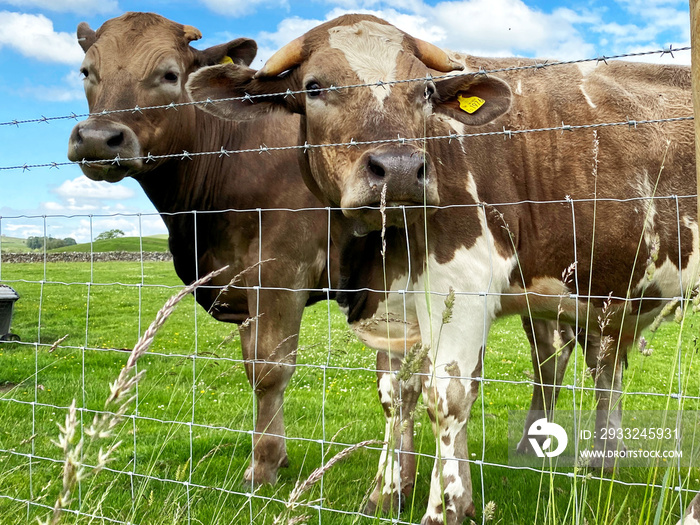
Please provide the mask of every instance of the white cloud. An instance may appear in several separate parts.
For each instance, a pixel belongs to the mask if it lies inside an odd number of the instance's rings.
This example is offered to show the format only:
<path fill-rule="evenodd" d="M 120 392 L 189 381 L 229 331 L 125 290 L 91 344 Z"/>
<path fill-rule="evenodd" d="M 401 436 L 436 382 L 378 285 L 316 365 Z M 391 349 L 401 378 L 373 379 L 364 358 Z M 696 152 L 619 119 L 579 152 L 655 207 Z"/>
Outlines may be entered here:
<path fill-rule="evenodd" d="M 441 41 L 435 43 L 451 49 L 478 55 L 500 56 L 521 55 L 543 57 L 553 57 L 561 59 L 579 58 L 594 54 L 594 47 L 586 41 L 574 24 L 588 21 L 591 18 L 567 9 L 557 9 L 550 13 L 546 13 L 528 6 L 522 0 L 466 0 L 455 2 L 443 2 L 436 5 L 431 14 L 432 23 L 444 29 L 446 37 Z"/>
<path fill-rule="evenodd" d="M 381 7 L 380 2 L 372 0 L 329 0 L 337 6 L 325 15 L 325 20 L 312 20 L 293 17 L 282 21 L 275 32 L 262 32 L 256 37 L 261 48 L 253 66 L 258 68 L 278 48 L 322 22 L 350 12 L 360 12 L 375 15 L 388 21 L 409 34 L 443 47 L 472 54 L 488 56 L 500 56 L 525 55 L 565 59 L 595 56 L 594 46 L 587 42 L 575 25 L 599 23 L 599 18 L 593 14 L 560 8 L 548 13 L 530 7 L 521 0 L 466 0 L 442 2 L 431 6 L 417 0 L 402 0 L 391 2 L 391 6 L 372 10 L 367 7 Z"/>
<path fill-rule="evenodd" d="M 64 76 L 62 85 L 48 86 L 34 85 L 26 86 L 21 92 L 37 99 L 52 102 L 68 102 L 84 100 L 85 95 L 82 78 L 79 72 L 75 70 Z"/>
<path fill-rule="evenodd" d="M 204 5 L 215 13 L 231 16 L 243 16 L 254 12 L 259 7 L 264 5 L 281 7 L 288 9 L 290 4 L 285 0 L 201 0 Z"/>
<path fill-rule="evenodd" d="M 443 1 L 431 6 L 420 0 L 326 0 L 333 8 L 318 20 L 291 17 L 281 22 L 275 32 L 261 32 L 256 38 L 260 47 L 253 67 L 259 68 L 277 49 L 322 22 L 349 12 L 362 12 L 377 15 L 410 34 L 445 48 L 481 56 L 524 56 L 565 60 L 664 48 L 670 42 L 664 42 L 660 34 L 673 35 L 674 47 L 687 46 L 688 24 L 687 4 L 680 0 L 619 0 L 620 7 L 628 13 L 629 21 L 621 22 L 613 19 L 607 8 L 594 11 L 589 7 L 553 9 L 549 12 L 531 6 L 522 0 L 459 0 Z M 675 57 L 654 55 L 640 60 L 686 64 L 690 61 L 682 53 L 674 53 Z"/>
<path fill-rule="evenodd" d="M 43 15 L 36 15 L 17 13 L 5 11 L 0 11 L 0 47 L 7 46 L 27 57 L 46 62 L 56 62 L 64 64 L 77 65 L 82 62 L 84 54 L 77 41 L 75 35 L 68 33 L 54 31 L 53 22 Z"/>
<path fill-rule="evenodd" d="M 114 12 L 119 9 L 117 0 L 1 0 L 0 3 L 8 4 L 20 8 L 35 8 L 46 9 L 58 12 L 73 12 L 85 16 L 92 14 L 102 14 Z"/>
<path fill-rule="evenodd" d="M 260 68 L 274 52 L 284 45 L 307 32 L 314 27 L 322 23 L 325 20 L 304 19 L 297 17 L 290 17 L 282 21 L 278 26 L 276 32 L 262 32 L 255 38 L 258 45 L 258 52 L 254 61 L 250 66 L 254 68 Z"/>
<path fill-rule="evenodd" d="M 121 184 L 112 184 L 107 182 L 95 181 L 81 175 L 81 176 L 65 181 L 59 186 L 51 191 L 67 201 L 77 202 L 87 200 L 119 200 L 128 199 L 134 197 L 134 191 L 130 188 L 126 187 Z"/>

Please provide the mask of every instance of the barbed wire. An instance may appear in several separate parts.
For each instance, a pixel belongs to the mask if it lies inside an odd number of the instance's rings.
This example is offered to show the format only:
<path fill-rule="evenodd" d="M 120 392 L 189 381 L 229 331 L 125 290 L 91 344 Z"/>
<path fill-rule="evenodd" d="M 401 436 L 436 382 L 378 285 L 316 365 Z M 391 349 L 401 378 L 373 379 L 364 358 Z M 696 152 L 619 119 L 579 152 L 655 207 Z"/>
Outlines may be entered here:
<path fill-rule="evenodd" d="M 0 171 L 20 170 L 26 171 L 36 168 L 59 168 L 63 166 L 75 165 L 80 166 L 105 165 L 109 164 L 119 166 L 124 162 L 145 161 L 146 163 L 169 159 L 192 160 L 197 157 L 216 155 L 222 157 L 234 154 L 253 153 L 261 154 L 282 151 L 303 150 L 338 147 L 356 147 L 381 144 L 400 144 L 438 140 L 447 140 L 466 139 L 478 137 L 499 136 L 506 138 L 524 134 L 557 131 L 572 131 L 610 127 L 627 126 L 631 128 L 636 128 L 640 125 L 683 122 L 694 120 L 693 116 L 637 120 L 631 119 L 624 121 L 574 125 L 562 124 L 558 126 L 517 130 L 507 130 L 472 133 L 442 135 L 422 137 L 401 137 L 368 141 L 356 141 L 352 139 L 348 142 L 313 144 L 306 142 L 302 145 L 279 146 L 269 147 L 263 144 L 256 148 L 252 148 L 236 150 L 227 150 L 223 145 L 219 150 L 200 152 L 190 152 L 185 150 L 179 153 L 139 156 L 122 158 L 118 155 L 111 159 L 54 162 L 8 166 L 0 167 Z"/>
<path fill-rule="evenodd" d="M 675 52 L 692 50 L 690 46 L 674 48 L 670 45 L 662 49 L 619 54 L 609 56 L 601 55 L 591 58 L 568 60 L 569 61 L 538 62 L 534 59 L 516 57 L 524 60 L 534 60 L 535 62 L 527 65 L 498 68 L 486 70 L 459 72 L 453 72 L 444 75 L 421 77 L 389 81 L 381 81 L 370 83 L 363 83 L 340 86 L 333 86 L 311 90 L 290 90 L 269 94 L 252 95 L 246 94 L 244 96 L 202 100 L 141 107 L 137 105 L 133 107 L 124 109 L 105 110 L 98 112 L 63 115 L 48 117 L 44 116 L 28 119 L 14 119 L 10 121 L 0 122 L 0 126 L 16 126 L 33 123 L 47 123 L 63 120 L 77 120 L 85 118 L 125 113 L 140 113 L 144 111 L 177 109 L 183 107 L 213 104 L 222 102 L 241 101 L 253 102 L 257 99 L 273 98 L 281 96 L 286 97 L 306 93 L 310 91 L 318 92 L 343 90 L 370 87 L 376 87 L 432 80 L 438 80 L 457 77 L 521 71 L 591 62 L 607 64 L 607 60 L 616 60 L 658 54 L 662 56 L 669 54 L 673 57 Z"/>

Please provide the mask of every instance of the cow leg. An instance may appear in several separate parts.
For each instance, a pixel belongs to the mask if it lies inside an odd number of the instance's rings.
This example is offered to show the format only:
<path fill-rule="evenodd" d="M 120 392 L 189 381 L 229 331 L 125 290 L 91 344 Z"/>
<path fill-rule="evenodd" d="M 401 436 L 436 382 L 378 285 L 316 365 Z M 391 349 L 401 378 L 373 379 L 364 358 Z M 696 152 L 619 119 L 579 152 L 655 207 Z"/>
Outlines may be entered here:
<path fill-rule="evenodd" d="M 517 453 L 534 454 L 528 435 L 529 428 L 536 421 L 544 417 L 551 421 L 562 382 L 570 356 L 576 344 L 576 339 L 573 328 L 568 325 L 561 325 L 559 329 L 561 337 L 561 348 L 556 348 L 554 333 L 557 328 L 558 323 L 554 321 L 537 320 L 522 316 L 522 324 L 530 344 L 535 381 L 530 408 L 525 423 L 522 437 L 516 448 Z M 537 438 L 541 445 L 546 437 L 538 436 Z"/>
<path fill-rule="evenodd" d="M 397 374 L 402 364 L 402 358 L 395 354 L 390 357 L 387 352 L 381 351 L 377 353 L 377 389 L 386 420 L 384 446 L 381 455 L 374 489 L 365 508 L 365 513 L 374 514 L 379 508 L 383 512 L 400 511 L 402 504 L 402 498 L 406 498 L 412 493 L 416 472 L 416 463 L 414 451 L 414 412 L 421 390 L 421 377 L 415 374 L 403 382 L 398 379 Z"/>
<path fill-rule="evenodd" d="M 596 437 L 594 441 L 594 451 L 599 451 L 605 454 L 604 458 L 594 458 L 589 465 L 593 467 L 613 468 L 616 462 L 614 455 L 614 451 L 622 451 L 626 449 L 623 440 L 614 438 L 606 439 L 601 438 L 614 436 L 616 430 L 620 428 L 622 415 L 621 395 L 623 366 L 625 362 L 628 345 L 620 344 L 612 337 L 604 336 L 600 345 L 593 345 L 589 347 L 586 355 L 587 364 L 594 378 L 597 402 L 596 421 Z M 603 429 L 608 429 L 604 433 Z"/>
<path fill-rule="evenodd" d="M 443 319 L 444 308 L 440 308 L 439 296 L 431 296 L 432 304 L 430 309 L 425 300 L 416 300 L 418 317 L 425 344 L 430 345 L 423 382 L 423 395 L 435 435 L 436 457 L 432 473 L 427 510 L 421 521 L 422 525 L 461 524 L 466 517 L 474 515 L 467 437 L 467 425 L 472 405 L 478 396 L 485 339 L 494 316 L 495 306 L 493 296 L 480 297 L 476 294 L 454 296 L 453 317 L 447 324 Z M 445 271 L 445 281 L 440 280 L 433 274 L 431 285 L 437 290 L 448 290 L 450 282 L 455 282 L 449 273 Z M 480 289 L 488 289 L 487 283 Z"/>
<path fill-rule="evenodd" d="M 244 482 L 255 485 L 276 483 L 278 468 L 288 466 L 285 439 L 283 400 L 285 390 L 294 370 L 300 325 L 307 294 L 300 293 L 260 290 L 260 307 L 258 317 L 252 317 L 247 326 L 242 326 L 240 332 L 247 377 L 255 393 L 257 405 L 252 457 L 251 462 L 244 475 Z M 257 294 L 252 293 L 249 301 L 251 313 L 256 311 Z"/>

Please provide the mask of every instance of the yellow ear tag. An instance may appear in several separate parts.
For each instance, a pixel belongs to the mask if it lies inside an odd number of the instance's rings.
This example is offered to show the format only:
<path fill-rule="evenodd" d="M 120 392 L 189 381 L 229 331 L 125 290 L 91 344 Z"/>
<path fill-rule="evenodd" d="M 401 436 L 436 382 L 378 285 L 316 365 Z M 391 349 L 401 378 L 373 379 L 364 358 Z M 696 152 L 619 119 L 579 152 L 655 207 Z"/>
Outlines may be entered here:
<path fill-rule="evenodd" d="M 221 60 L 219 63 L 220 64 L 224 64 L 233 63 L 233 61 L 231 57 L 227 55 L 225 55 Z"/>
<path fill-rule="evenodd" d="M 460 107 L 462 110 L 470 114 L 475 112 L 485 104 L 485 100 L 475 96 L 467 97 L 461 96 L 463 95 L 458 95 L 458 99 Z"/>

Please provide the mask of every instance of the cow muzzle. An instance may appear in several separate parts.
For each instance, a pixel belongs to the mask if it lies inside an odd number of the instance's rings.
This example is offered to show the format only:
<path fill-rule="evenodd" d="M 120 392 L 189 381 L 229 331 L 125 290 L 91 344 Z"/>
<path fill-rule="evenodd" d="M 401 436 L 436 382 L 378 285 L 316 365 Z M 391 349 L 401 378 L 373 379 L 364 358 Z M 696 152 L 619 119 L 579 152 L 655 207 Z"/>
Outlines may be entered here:
<path fill-rule="evenodd" d="M 427 153 L 419 149 L 402 147 L 400 148 L 383 148 L 366 152 L 356 163 L 353 176 L 344 189 L 341 199 L 341 206 L 345 215 L 363 221 L 369 230 L 381 229 L 383 224 L 387 226 L 406 226 L 422 215 L 425 206 L 433 207 L 439 205 L 439 199 L 432 161 Z M 380 208 L 383 192 L 385 192 L 386 209 L 383 217 L 378 210 L 367 209 L 367 207 Z"/>
<path fill-rule="evenodd" d="M 132 129 L 123 124 L 102 119 L 88 119 L 77 124 L 73 129 L 69 140 L 68 157 L 71 161 L 80 162 L 83 173 L 90 179 L 116 182 L 141 170 L 143 163 L 141 159 L 141 150 L 138 138 Z"/>

